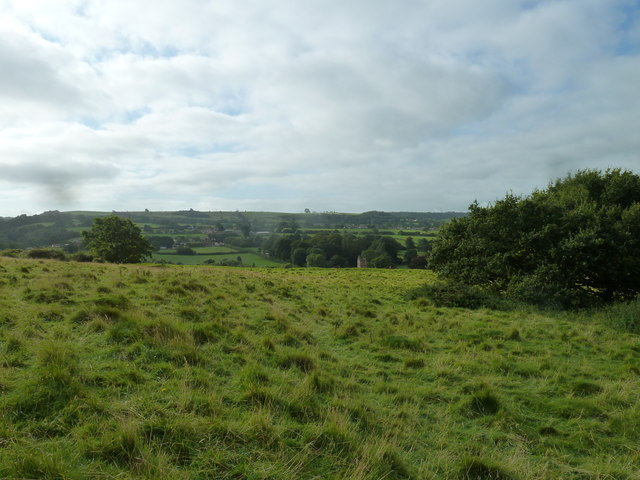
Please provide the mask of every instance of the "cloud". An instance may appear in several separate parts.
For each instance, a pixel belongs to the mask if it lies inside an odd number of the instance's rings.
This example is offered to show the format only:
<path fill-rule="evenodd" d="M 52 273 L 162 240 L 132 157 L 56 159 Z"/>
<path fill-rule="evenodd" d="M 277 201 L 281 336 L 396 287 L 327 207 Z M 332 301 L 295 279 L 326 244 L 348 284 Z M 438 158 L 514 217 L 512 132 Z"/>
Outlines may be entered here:
<path fill-rule="evenodd" d="M 48 209 L 53 198 L 73 208 L 125 209 L 168 208 L 315 210 L 461 210 L 475 199 L 489 203 L 510 189 L 523 194 L 574 168 L 619 166 L 637 169 L 639 100 L 636 93 L 640 75 L 638 10 L 629 0 L 486 0 L 409 1 L 401 5 L 385 0 L 321 1 L 303 5 L 289 0 L 240 2 L 188 0 L 178 3 L 141 0 L 137 2 L 64 0 L 53 2 L 32 0 L 0 3 L 0 63 L 5 66 L 0 82 L 0 165 L 7 195 L 0 195 L 3 215 Z M 34 197 L 33 188 L 49 193 Z"/>

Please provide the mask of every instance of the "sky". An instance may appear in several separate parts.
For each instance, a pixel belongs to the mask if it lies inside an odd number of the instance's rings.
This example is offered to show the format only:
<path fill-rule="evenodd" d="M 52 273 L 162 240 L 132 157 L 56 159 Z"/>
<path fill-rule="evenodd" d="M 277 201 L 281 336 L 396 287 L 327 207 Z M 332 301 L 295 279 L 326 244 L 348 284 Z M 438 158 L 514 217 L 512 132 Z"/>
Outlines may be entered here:
<path fill-rule="evenodd" d="M 232 210 L 300 212 L 307 208 L 313 211 L 465 211 L 470 203 L 490 204 L 508 193 L 526 194 L 578 169 L 624 168 L 640 173 L 640 0 L 102 0 L 0 0 L 0 216 L 34 214 L 49 210 Z"/>

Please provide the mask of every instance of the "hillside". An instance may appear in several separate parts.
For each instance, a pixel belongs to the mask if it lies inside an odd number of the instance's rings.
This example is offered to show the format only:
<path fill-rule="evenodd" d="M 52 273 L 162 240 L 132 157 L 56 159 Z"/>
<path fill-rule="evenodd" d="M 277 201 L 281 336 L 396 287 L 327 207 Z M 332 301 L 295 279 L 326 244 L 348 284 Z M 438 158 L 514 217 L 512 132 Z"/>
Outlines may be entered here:
<path fill-rule="evenodd" d="M 600 315 L 434 308 L 425 299 L 407 300 L 407 291 L 433 279 L 426 271 L 333 269 L 234 269 L 218 267 L 127 266 L 0 258 L 0 478 L 99 479 L 551 479 L 635 479 L 640 475 L 640 338 L 608 325 Z"/>
<path fill-rule="evenodd" d="M 293 226 L 297 229 L 330 229 L 363 231 L 381 229 L 397 229 L 414 230 L 414 234 L 421 234 L 417 230 L 426 230 L 437 227 L 449 219 L 466 215 L 459 212 L 384 212 L 372 211 L 359 214 L 330 212 L 316 213 L 240 212 L 203 212 L 192 210 L 169 212 L 101 212 L 79 211 L 68 212 L 50 211 L 35 215 L 21 215 L 14 218 L 0 218 L 0 248 L 29 248 L 55 245 L 71 247 L 78 245 L 81 231 L 90 228 L 93 218 L 113 214 L 130 219 L 139 225 L 150 238 L 167 235 L 188 242 L 198 242 L 212 235 L 224 240 L 231 236 L 245 237 L 249 234 L 281 232 Z"/>

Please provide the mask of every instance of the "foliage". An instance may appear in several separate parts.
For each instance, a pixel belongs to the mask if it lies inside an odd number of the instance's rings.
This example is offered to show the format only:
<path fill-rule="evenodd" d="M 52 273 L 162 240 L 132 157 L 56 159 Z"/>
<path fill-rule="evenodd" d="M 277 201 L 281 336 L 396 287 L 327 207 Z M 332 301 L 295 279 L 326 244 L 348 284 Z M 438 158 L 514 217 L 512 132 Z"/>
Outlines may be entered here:
<path fill-rule="evenodd" d="M 291 256 L 291 261 L 294 265 L 302 267 L 306 265 L 307 249 L 299 247 L 292 251 Z"/>
<path fill-rule="evenodd" d="M 470 206 L 470 215 L 453 221 L 441 229 L 430 257 L 430 266 L 448 278 L 534 303 L 568 308 L 588 306 L 632 298 L 640 292 L 640 177 L 628 171 L 610 170 L 604 172 L 585 170 L 556 181 L 545 190 L 537 191 L 524 198 L 510 194 L 490 207 L 480 207 L 476 202 Z"/>
<path fill-rule="evenodd" d="M 453 281 L 438 281 L 428 283 L 409 291 L 407 295 L 407 299 L 428 299 L 435 307 L 452 307 L 472 309 L 486 308 L 495 309 L 504 309 L 508 307 L 507 302 L 503 299 L 494 294 L 491 294 L 475 286 L 471 286 Z"/>
<path fill-rule="evenodd" d="M 304 236 L 299 233 L 292 235 L 271 238 L 265 246 L 266 250 L 272 253 L 274 257 L 284 260 L 290 260 L 294 265 L 301 266 L 326 267 L 340 268 L 356 266 L 358 256 L 362 256 L 367 259 L 369 266 L 377 268 L 388 268 L 399 264 L 398 254 L 402 247 L 393 237 L 387 237 L 368 235 L 356 235 L 349 233 L 343 234 L 336 232 L 320 232 L 310 236 Z M 412 258 L 411 254 L 408 258 Z"/>
<path fill-rule="evenodd" d="M 605 307 L 602 312 L 608 323 L 618 327 L 624 331 L 640 335 L 640 297 L 628 302 L 619 302 Z"/>
<path fill-rule="evenodd" d="M 323 253 L 314 252 L 307 255 L 306 260 L 306 265 L 309 267 L 326 267 L 327 263 L 325 257 Z"/>
<path fill-rule="evenodd" d="M 35 248 L 27 251 L 27 258 L 42 258 L 47 259 L 66 260 L 66 255 L 62 250 L 49 248 Z"/>
<path fill-rule="evenodd" d="M 428 262 L 426 256 L 416 256 L 410 261 L 409 265 L 408 265 L 410 269 L 426 269 L 428 265 Z"/>
<path fill-rule="evenodd" d="M 200 212 L 193 210 L 160 212 L 112 212 L 139 224 L 156 248 L 162 247 L 171 248 L 173 244 L 172 240 L 176 235 L 225 242 L 228 236 L 237 235 L 241 246 L 256 246 L 260 236 L 251 232 L 268 232 L 295 233 L 305 228 L 348 229 L 361 229 L 368 225 L 372 228 L 411 229 L 411 235 L 422 235 L 420 231 L 439 225 L 447 220 L 464 214 L 452 212 L 439 213 L 419 212 L 368 212 L 364 214 L 349 214 L 330 212 L 284 215 L 272 212 Z M 0 218 L 0 249 L 45 247 L 57 244 L 69 249 L 79 238 L 79 229 L 91 227 L 93 217 L 108 215 L 100 212 L 65 212 L 51 211 L 36 215 L 21 215 L 14 218 Z M 156 237 L 166 237 L 156 241 Z M 281 225 L 284 219 L 287 226 Z"/>
<path fill-rule="evenodd" d="M 140 228 L 129 219 L 112 215 L 105 217 L 98 217 L 94 219 L 91 230 L 82 232 L 83 237 L 89 249 L 97 260 L 115 263 L 138 263 L 149 257 L 153 250 L 153 246 L 142 234 Z"/>
<path fill-rule="evenodd" d="M 174 240 L 173 237 L 164 235 L 155 235 L 147 237 L 147 238 L 152 245 L 155 249 L 166 248 L 172 248 L 174 244 Z"/>

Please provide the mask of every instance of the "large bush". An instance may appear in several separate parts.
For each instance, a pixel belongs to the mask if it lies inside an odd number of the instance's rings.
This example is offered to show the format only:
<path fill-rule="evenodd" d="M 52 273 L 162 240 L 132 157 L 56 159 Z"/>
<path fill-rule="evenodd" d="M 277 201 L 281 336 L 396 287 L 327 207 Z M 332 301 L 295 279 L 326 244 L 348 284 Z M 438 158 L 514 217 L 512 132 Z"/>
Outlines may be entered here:
<path fill-rule="evenodd" d="M 632 172 L 617 169 L 604 171 L 586 170 L 557 180 L 546 188 L 523 198 L 510 194 L 488 207 L 480 207 L 477 203 L 471 204 L 469 216 L 452 221 L 441 229 L 430 257 L 431 266 L 448 278 L 538 304 L 551 304 L 567 308 L 588 306 L 633 298 L 640 292 L 640 177 Z"/>
<path fill-rule="evenodd" d="M 95 259 L 115 263 L 138 263 L 149 257 L 154 249 L 151 243 L 143 236 L 139 227 L 129 219 L 111 215 L 106 217 L 98 217 L 94 219 L 91 230 L 81 232 L 84 240 Z"/>

